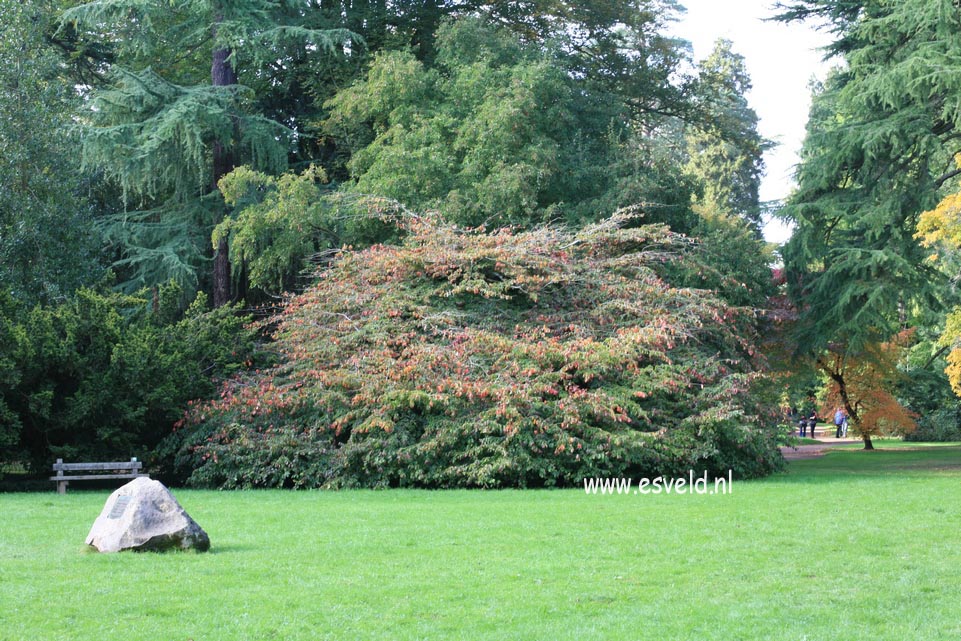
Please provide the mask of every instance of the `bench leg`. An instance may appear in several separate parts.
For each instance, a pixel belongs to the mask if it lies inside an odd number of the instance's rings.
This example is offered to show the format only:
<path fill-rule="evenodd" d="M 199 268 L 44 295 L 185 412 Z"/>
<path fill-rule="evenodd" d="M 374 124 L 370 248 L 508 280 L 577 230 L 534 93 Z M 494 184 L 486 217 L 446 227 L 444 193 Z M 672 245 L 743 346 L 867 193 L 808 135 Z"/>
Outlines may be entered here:
<path fill-rule="evenodd" d="M 60 495 L 66 494 L 66 491 L 68 483 L 67 481 L 59 481 L 58 480 L 57 485 L 58 494 L 62 494 Z"/>

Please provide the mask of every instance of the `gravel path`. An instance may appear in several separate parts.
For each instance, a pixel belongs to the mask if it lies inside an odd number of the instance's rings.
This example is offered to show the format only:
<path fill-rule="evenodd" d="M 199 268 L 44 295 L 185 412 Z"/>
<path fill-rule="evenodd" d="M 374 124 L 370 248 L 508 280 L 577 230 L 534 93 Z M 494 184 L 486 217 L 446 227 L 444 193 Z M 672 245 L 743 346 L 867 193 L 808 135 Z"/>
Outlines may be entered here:
<path fill-rule="evenodd" d="M 823 455 L 826 451 L 835 446 L 843 444 L 854 443 L 861 443 L 862 439 L 849 437 L 848 438 L 836 439 L 832 437 L 827 437 L 823 442 L 816 444 L 800 445 L 796 447 L 785 446 L 780 448 L 783 456 L 787 460 L 794 460 L 815 458 Z"/>

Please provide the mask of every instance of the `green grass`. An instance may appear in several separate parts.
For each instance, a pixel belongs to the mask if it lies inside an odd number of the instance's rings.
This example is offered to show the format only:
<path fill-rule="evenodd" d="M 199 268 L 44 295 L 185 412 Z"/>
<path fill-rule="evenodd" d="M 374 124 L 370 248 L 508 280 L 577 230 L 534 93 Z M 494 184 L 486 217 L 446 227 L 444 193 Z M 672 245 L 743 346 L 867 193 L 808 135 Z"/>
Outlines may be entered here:
<path fill-rule="evenodd" d="M 86 551 L 82 542 L 108 493 L 0 494 L 0 640 L 348 640 L 407 639 L 614 640 L 936 640 L 961 638 L 957 609 L 961 599 L 961 511 L 961 447 L 933 447 L 894 451 L 833 451 L 822 458 L 792 462 L 788 472 L 759 482 L 736 482 L 731 495 L 588 496 L 582 491 L 209 492 L 178 490 L 176 496 L 210 534 L 214 550 L 208 554 L 97 554 Z"/>
<path fill-rule="evenodd" d="M 873 438 L 872 443 L 877 450 L 915 450 L 925 448 L 947 448 L 961 446 L 961 443 L 955 442 L 932 442 L 930 443 L 905 441 L 899 438 Z M 836 446 L 850 449 L 863 449 L 863 441 L 840 444 Z M 823 442 L 831 443 L 831 439 L 828 439 Z M 858 438 L 852 435 L 848 438 Z"/>

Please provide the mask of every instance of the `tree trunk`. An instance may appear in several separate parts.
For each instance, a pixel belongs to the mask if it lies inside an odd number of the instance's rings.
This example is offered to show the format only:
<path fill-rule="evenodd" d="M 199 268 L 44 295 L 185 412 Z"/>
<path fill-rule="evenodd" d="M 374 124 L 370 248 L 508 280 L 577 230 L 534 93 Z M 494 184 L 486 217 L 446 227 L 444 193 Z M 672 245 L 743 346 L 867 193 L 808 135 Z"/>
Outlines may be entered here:
<path fill-rule="evenodd" d="M 837 383 L 840 397 L 849 418 L 853 423 L 856 429 L 860 432 L 860 418 L 856 406 L 852 404 L 849 396 L 845 379 L 843 374 L 839 368 L 832 369 L 819 357 L 816 361 L 817 365 L 831 378 Z M 865 450 L 873 450 L 874 448 L 870 434 L 861 432 Z"/>
<path fill-rule="evenodd" d="M 221 238 L 218 243 L 218 247 L 214 256 L 213 271 L 212 300 L 214 307 L 219 307 L 227 304 L 231 302 L 231 287 L 229 253 L 228 243 L 226 238 Z"/>
<path fill-rule="evenodd" d="M 223 237 L 219 242 L 214 256 L 212 294 L 212 302 L 215 307 L 223 306 L 231 301 L 231 272 L 227 239 Z M 229 86 L 237 83 L 236 73 L 229 61 L 231 49 L 221 47 L 214 50 L 212 55 L 211 78 L 212 86 Z M 212 191 L 217 189 L 217 184 L 221 178 L 235 168 L 235 162 L 228 145 L 221 141 L 217 141 L 213 144 Z M 213 35 L 216 42 L 218 25 L 222 19 L 219 15 L 214 20 Z M 223 211 L 214 220 L 215 225 L 222 221 Z"/>

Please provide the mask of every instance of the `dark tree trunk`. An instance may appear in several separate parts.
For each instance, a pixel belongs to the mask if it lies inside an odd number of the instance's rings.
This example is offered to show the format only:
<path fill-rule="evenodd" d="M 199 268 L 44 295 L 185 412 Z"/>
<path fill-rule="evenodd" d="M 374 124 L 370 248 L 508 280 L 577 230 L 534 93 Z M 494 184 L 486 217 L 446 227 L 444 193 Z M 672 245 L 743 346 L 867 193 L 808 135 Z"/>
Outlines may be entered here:
<path fill-rule="evenodd" d="M 223 238 L 219 241 L 213 261 L 213 269 L 212 302 L 215 307 L 223 306 L 231 301 L 231 271 L 227 239 Z M 213 51 L 211 70 L 211 79 L 213 86 L 229 86 L 237 83 L 236 73 L 229 61 L 231 51 L 226 48 L 218 48 Z M 213 146 L 212 190 L 217 190 L 217 184 L 221 178 L 235 168 L 235 161 L 229 148 L 223 141 L 216 141 Z M 218 25 L 220 21 L 219 15 L 214 23 L 213 34 L 216 39 Z M 218 224 L 222 219 L 222 212 L 213 223 Z"/>
<path fill-rule="evenodd" d="M 228 60 L 231 53 L 230 49 L 226 48 L 219 48 L 213 51 L 211 71 L 211 78 L 213 86 L 225 86 L 237 84 L 237 77 L 235 71 Z M 214 35 L 216 36 L 217 27 L 215 23 L 214 28 Z"/>
<path fill-rule="evenodd" d="M 435 53 L 434 38 L 438 27 L 443 17 L 443 10 L 437 0 L 424 0 L 414 17 L 412 35 L 412 47 L 418 59 L 425 61 L 432 61 Z"/>
<path fill-rule="evenodd" d="M 219 307 L 231 302 L 231 282 L 230 275 L 231 269 L 229 259 L 229 250 L 228 243 L 226 238 L 220 238 L 214 257 L 213 270 L 212 300 L 214 307 Z"/>
<path fill-rule="evenodd" d="M 853 422 L 855 427 L 859 427 L 860 419 L 858 408 L 853 404 L 849 396 L 845 379 L 839 368 L 831 368 L 819 357 L 816 361 L 819 367 L 831 378 L 837 383 L 841 399 L 848 416 Z M 874 450 L 872 439 L 870 434 L 862 433 L 862 438 L 865 450 Z"/>

